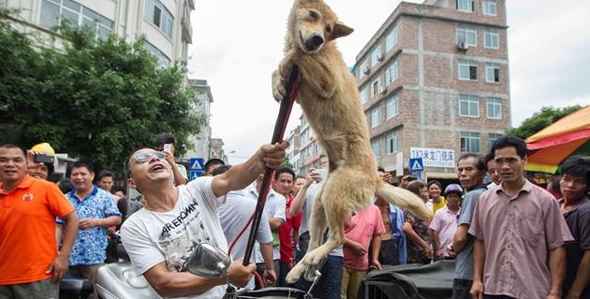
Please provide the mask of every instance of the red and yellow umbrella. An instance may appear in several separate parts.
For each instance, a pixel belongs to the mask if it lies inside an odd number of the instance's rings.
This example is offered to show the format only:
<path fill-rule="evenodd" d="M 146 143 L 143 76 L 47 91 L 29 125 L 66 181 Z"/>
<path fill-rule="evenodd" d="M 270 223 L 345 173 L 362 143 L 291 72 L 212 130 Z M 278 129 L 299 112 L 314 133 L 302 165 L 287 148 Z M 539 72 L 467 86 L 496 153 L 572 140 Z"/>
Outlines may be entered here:
<path fill-rule="evenodd" d="M 590 105 L 574 112 L 564 117 L 546 128 L 531 136 L 526 140 L 528 153 L 528 162 L 525 168 L 528 171 L 551 173 L 555 173 L 559 165 L 568 157 L 573 154 L 581 153 L 582 154 L 590 152 L 590 113 Z"/>

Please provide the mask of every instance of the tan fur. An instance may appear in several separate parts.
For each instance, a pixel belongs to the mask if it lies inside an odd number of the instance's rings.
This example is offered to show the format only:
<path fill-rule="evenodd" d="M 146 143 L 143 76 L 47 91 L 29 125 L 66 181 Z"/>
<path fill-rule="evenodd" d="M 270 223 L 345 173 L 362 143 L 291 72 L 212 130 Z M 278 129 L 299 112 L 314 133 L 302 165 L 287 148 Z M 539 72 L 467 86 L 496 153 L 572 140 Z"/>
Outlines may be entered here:
<path fill-rule="evenodd" d="M 293 64 L 298 64 L 301 73 L 300 88 L 297 100 L 303 110 L 310 125 L 317 134 L 317 139 L 327 153 L 330 161 L 330 172 L 324 184 L 314 200 L 310 223 L 310 243 L 307 254 L 291 271 L 286 278 L 288 283 L 294 283 L 309 266 L 318 264 L 335 248 L 344 243 L 343 225 L 353 212 L 369 205 L 373 196 L 377 194 L 391 203 L 410 210 L 423 219 L 431 219 L 432 215 L 421 199 L 409 191 L 391 186 L 382 182 L 377 173 L 377 163 L 370 146 L 369 131 L 358 92 L 356 80 L 349 70 L 335 44 L 334 39 L 350 34 L 353 30 L 339 22 L 337 17 L 322 0 L 295 0 L 289 16 L 284 57 L 277 70 L 273 73 L 273 95 L 279 102 L 285 93 L 284 79 Z M 325 40 L 320 48 L 311 50 L 304 43 L 314 36 L 320 36 Z M 331 231 L 330 238 L 322 245 L 323 235 L 327 227 Z"/>

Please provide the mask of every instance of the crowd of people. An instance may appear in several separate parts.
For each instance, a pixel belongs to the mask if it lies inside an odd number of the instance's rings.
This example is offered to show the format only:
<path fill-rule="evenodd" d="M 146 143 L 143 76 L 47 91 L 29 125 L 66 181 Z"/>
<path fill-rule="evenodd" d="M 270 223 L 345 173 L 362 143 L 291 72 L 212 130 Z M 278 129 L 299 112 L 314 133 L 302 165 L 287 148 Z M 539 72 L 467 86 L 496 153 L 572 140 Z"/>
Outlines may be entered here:
<path fill-rule="evenodd" d="M 213 158 L 204 165 L 204 177 L 188 182 L 185 168 L 174 158 L 174 135 L 162 134 L 157 137 L 155 145 L 132 153 L 126 164 L 126 184 L 141 193 L 140 200 L 129 199 L 124 188 L 113 188 L 115 174 L 103 170 L 95 177 L 91 163 L 77 161 L 71 165 L 67 177 L 56 184 L 46 180 L 53 170 L 53 163 L 44 157 L 56 155 L 49 144 L 43 143 L 26 150 L 16 145 L 0 144 L 0 298 L 58 298 L 58 282 L 68 270 L 95 283 L 97 269 L 107 261 L 108 232 L 120 229 L 122 242 L 137 273 L 143 275 L 158 294 L 164 297 L 222 298 L 228 282 L 240 288 L 255 289 L 277 286 L 308 290 L 310 283 L 304 277 L 291 286 L 285 282 L 286 274 L 305 253 L 309 244 L 311 207 L 329 166 L 328 156 L 320 156 L 320 167 L 300 176 L 282 164 L 288 144 L 284 142 L 260 147 L 254 155 L 244 163 L 232 166 Z M 378 197 L 374 197 L 374 204 L 353 213 L 345 224 L 346 244 L 333 250 L 320 267 L 322 276 L 313 294 L 318 298 L 357 298 L 363 279 L 368 271 L 409 263 L 425 264 L 437 260 L 454 260 L 453 298 L 590 298 L 590 201 L 588 197 L 590 173 L 590 157 L 572 156 L 563 162 L 560 179 L 548 186 L 549 192 L 526 179 L 524 169 L 526 162 L 526 144 L 518 138 L 505 136 L 496 141 L 487 155 L 466 153 L 457 160 L 457 182 L 444 185 L 435 180 L 422 181 L 405 174 L 397 185 L 416 194 L 433 213 L 434 218 L 427 222 Z M 229 254 L 233 260 L 223 278 L 204 278 L 183 271 L 184 263 L 197 244 L 207 242 Z M 250 263 L 242 263 L 250 229 L 245 229 L 255 209 L 266 166 L 274 170 L 256 238 L 256 245 Z M 391 174 L 379 167 L 379 175 L 386 183 L 393 183 Z M 491 182 L 484 185 L 486 175 Z"/>

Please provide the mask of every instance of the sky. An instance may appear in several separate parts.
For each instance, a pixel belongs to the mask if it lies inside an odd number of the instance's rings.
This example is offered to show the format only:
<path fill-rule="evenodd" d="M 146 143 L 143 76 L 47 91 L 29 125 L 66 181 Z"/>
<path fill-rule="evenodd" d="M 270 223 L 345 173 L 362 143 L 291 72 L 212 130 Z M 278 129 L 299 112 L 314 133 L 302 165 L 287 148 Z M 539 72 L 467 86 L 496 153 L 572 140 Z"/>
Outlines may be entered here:
<path fill-rule="evenodd" d="M 254 1 L 232 0 L 195 0 L 196 9 L 191 14 L 193 29 L 193 43 L 189 48 L 188 77 L 207 80 L 213 96 L 210 122 L 213 137 L 222 139 L 231 164 L 241 162 L 252 155 L 262 144 L 270 142 L 279 106 L 272 97 L 271 74 L 282 58 L 287 16 L 292 4 L 291 0 L 258 0 Z M 506 0 L 507 10 L 512 126 L 519 126 L 523 120 L 531 116 L 545 106 L 562 107 L 578 104 L 584 106 L 590 104 L 590 4 L 588 0 L 545 1 Z M 347 65 L 354 65 L 356 56 L 401 1 L 377 0 L 355 1 L 332 0 L 327 2 L 342 21 L 356 30 L 350 35 L 336 41 Z M 286 135 L 299 124 L 300 109 L 296 104 L 291 115 Z M 410 0 L 405 2 L 423 3 L 423 1 Z"/>

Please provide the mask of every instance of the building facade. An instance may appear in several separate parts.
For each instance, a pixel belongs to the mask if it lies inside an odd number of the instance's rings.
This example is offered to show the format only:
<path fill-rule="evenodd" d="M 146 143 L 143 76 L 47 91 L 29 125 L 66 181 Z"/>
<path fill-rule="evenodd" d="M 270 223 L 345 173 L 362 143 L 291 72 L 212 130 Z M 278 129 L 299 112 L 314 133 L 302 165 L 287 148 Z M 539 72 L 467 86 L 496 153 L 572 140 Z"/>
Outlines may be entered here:
<path fill-rule="evenodd" d="M 423 4 L 401 3 L 358 54 L 354 69 L 370 131 L 372 149 L 380 165 L 389 171 L 395 171 L 398 176 L 408 167 L 409 158 L 419 157 L 423 158 L 426 176 L 430 178 L 449 179 L 457 177 L 453 169 L 460 154 L 470 152 L 484 154 L 488 152 L 492 143 L 510 126 L 510 115 L 509 78 L 505 0 L 427 0 Z"/>
<path fill-rule="evenodd" d="M 211 158 L 216 157 L 213 152 L 211 146 L 212 130 L 209 123 L 211 106 L 213 99 L 210 86 L 208 85 L 207 80 L 197 79 L 190 79 L 189 81 L 191 86 L 195 92 L 195 104 L 194 109 L 200 112 L 205 121 L 201 127 L 199 134 L 189 137 L 189 143 L 195 146 L 184 155 L 188 158 L 203 158 L 205 161 Z"/>
<path fill-rule="evenodd" d="M 146 37 L 146 47 L 157 59 L 159 64 L 166 66 L 177 60 L 187 61 L 188 46 L 192 40 L 192 30 L 190 18 L 190 12 L 195 9 L 194 0 L 106 0 L 102 1 L 82 0 L 6 0 L 8 7 L 20 9 L 19 17 L 25 30 L 29 32 L 36 32 L 43 36 L 51 33 L 50 29 L 67 21 L 74 25 L 87 26 L 95 30 L 98 36 L 105 37 L 111 33 L 124 38 L 132 43 L 142 35 Z"/>

